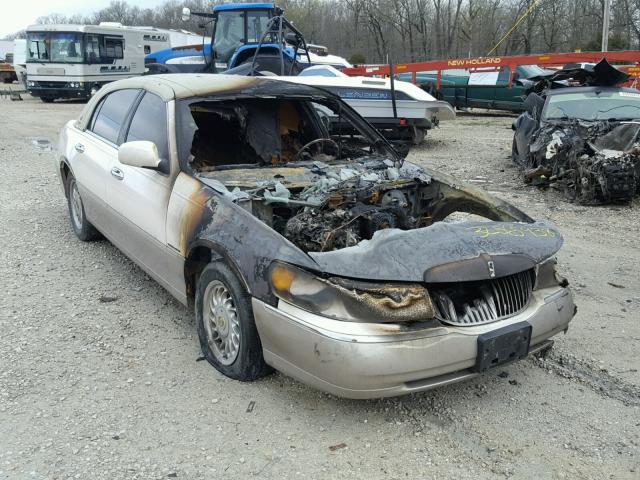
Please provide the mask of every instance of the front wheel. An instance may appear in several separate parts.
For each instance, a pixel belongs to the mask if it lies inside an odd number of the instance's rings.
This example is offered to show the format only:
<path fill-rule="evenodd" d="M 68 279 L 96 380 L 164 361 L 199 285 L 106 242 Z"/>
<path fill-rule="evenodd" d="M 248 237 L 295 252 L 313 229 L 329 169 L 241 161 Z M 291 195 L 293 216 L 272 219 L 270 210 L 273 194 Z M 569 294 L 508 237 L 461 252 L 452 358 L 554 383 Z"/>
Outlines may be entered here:
<path fill-rule="evenodd" d="M 514 163 L 519 164 L 519 156 L 516 138 L 515 139 L 515 134 L 512 143 L 512 145 L 511 158 Z"/>
<path fill-rule="evenodd" d="M 41 101 L 45 103 L 53 103 L 55 99 L 52 97 L 41 97 Z"/>
<path fill-rule="evenodd" d="M 198 281 L 196 292 L 196 318 L 197 330 L 203 355 L 212 366 L 228 377 L 242 381 L 253 381 L 273 371 L 264 361 L 260 339 L 255 325 L 250 296 L 233 271 L 225 264 L 218 261 L 210 264 L 203 270 Z"/>

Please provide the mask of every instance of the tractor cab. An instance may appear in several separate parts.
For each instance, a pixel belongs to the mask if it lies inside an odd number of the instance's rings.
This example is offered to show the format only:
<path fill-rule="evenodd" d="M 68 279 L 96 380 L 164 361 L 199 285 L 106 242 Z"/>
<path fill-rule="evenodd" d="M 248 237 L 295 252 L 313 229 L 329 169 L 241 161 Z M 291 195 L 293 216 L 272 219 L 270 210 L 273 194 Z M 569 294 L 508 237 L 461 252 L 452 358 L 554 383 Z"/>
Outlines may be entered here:
<path fill-rule="evenodd" d="M 290 75 L 299 73 L 304 67 L 312 64 L 309 49 L 302 35 L 284 16 L 283 10 L 272 3 L 231 3 L 214 6 L 210 12 L 191 12 L 189 8 L 183 8 L 182 19 L 187 22 L 193 15 L 204 19 L 200 26 L 206 31 L 209 24 L 212 24 L 212 35 L 210 43 L 169 49 L 154 53 L 144 58 L 148 74 L 159 73 L 198 72 L 220 73 L 240 67 L 239 74 L 250 75 L 255 71 L 268 71 L 280 75 Z"/>
<path fill-rule="evenodd" d="M 235 67 L 252 57 L 255 52 L 255 47 L 261 40 L 262 35 L 267 29 L 269 21 L 277 11 L 272 3 L 238 4 L 216 5 L 213 9 L 213 30 L 211 46 L 212 62 L 218 71 Z M 274 45 L 275 39 L 269 38 L 264 41 L 263 48 L 269 46 L 276 49 L 278 45 Z"/>

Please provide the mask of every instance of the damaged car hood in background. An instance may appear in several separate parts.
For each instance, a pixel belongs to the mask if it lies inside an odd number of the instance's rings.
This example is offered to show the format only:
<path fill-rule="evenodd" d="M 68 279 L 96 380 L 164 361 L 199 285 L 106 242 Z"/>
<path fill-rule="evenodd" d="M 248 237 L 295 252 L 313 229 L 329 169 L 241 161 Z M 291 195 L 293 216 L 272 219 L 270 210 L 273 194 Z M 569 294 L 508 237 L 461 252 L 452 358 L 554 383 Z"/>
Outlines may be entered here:
<path fill-rule="evenodd" d="M 603 58 L 599 63 L 592 67 L 561 70 L 544 75 L 529 78 L 530 83 L 526 93 L 536 93 L 540 94 L 549 89 L 564 88 L 570 86 L 596 86 L 609 87 L 619 85 L 625 82 L 629 79 L 629 75 L 617 69 L 613 66 L 609 64 L 607 60 Z"/>

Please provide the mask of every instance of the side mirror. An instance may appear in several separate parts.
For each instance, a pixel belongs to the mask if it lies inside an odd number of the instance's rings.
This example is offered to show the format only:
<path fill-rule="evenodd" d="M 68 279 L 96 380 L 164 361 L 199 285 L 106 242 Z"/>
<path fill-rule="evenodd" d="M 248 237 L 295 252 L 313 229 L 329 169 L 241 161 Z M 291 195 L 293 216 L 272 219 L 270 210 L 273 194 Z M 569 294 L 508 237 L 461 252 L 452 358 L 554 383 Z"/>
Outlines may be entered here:
<path fill-rule="evenodd" d="M 191 12 L 189 8 L 185 7 L 182 9 L 182 13 L 181 18 L 183 22 L 186 22 L 190 20 L 191 16 Z"/>
<path fill-rule="evenodd" d="M 118 153 L 118 161 L 122 164 L 136 167 L 156 169 L 160 165 L 160 160 L 157 148 L 153 142 L 147 141 L 130 141 L 119 146 Z"/>

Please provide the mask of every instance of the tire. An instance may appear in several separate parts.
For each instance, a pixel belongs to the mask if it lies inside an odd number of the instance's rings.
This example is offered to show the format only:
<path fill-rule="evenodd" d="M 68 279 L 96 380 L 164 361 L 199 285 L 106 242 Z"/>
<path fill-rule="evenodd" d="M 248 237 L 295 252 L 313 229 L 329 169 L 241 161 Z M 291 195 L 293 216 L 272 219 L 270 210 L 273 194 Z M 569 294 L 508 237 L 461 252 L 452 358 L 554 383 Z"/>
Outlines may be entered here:
<path fill-rule="evenodd" d="M 519 157 L 515 135 L 512 142 L 512 145 L 511 158 L 514 163 L 519 164 Z"/>
<path fill-rule="evenodd" d="M 420 145 L 424 140 L 426 136 L 427 132 L 428 131 L 424 128 L 413 126 L 412 129 L 411 139 L 413 145 Z"/>
<path fill-rule="evenodd" d="M 198 280 L 195 299 L 197 331 L 203 355 L 210 364 L 227 377 L 241 381 L 252 381 L 271 373 L 273 369 L 264 362 L 261 342 L 255 324 L 251 303 L 251 297 L 233 271 L 221 261 L 216 261 L 205 267 Z"/>
<path fill-rule="evenodd" d="M 82 200 L 74 177 L 70 174 L 67 184 L 67 199 L 70 221 L 73 231 L 80 240 L 86 242 L 96 239 L 99 235 L 94 226 L 87 220 Z"/>
<path fill-rule="evenodd" d="M 41 97 L 41 101 L 45 103 L 53 103 L 55 99 L 52 97 Z"/>

